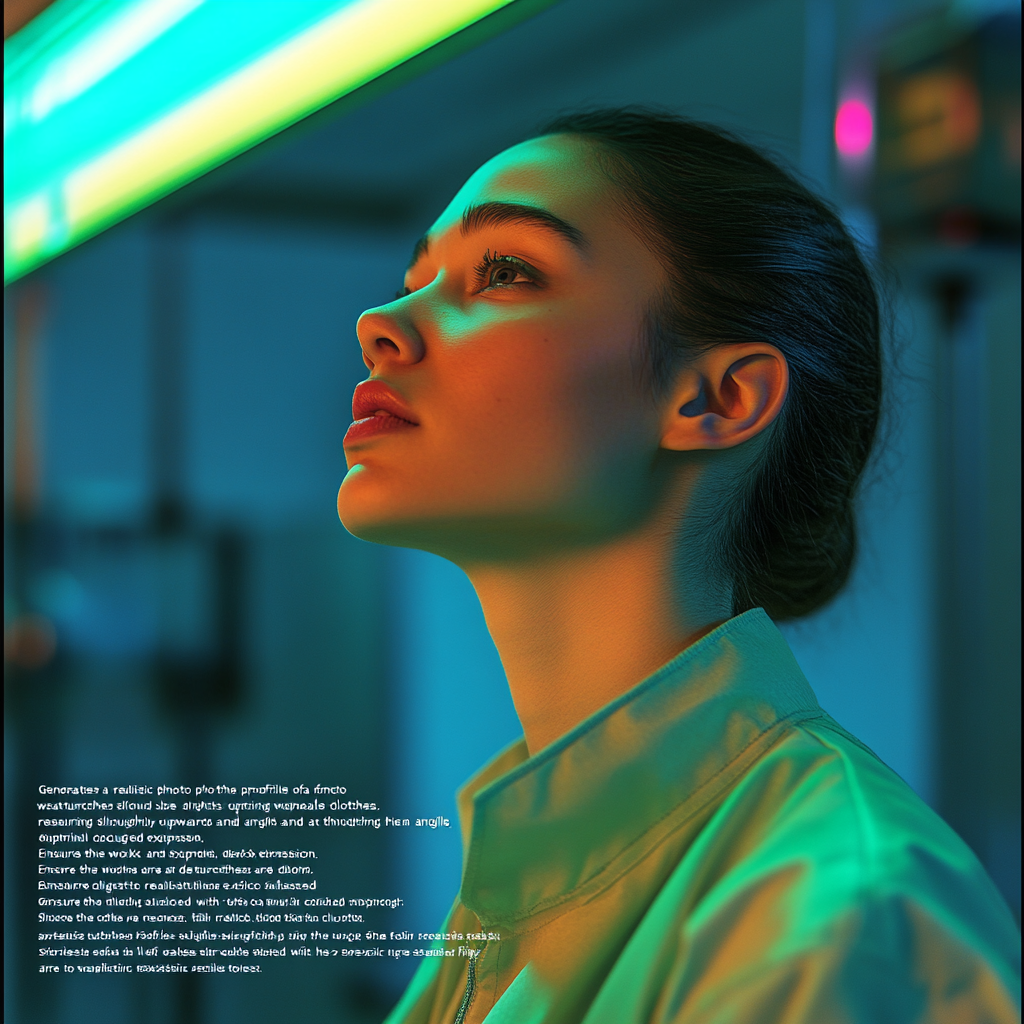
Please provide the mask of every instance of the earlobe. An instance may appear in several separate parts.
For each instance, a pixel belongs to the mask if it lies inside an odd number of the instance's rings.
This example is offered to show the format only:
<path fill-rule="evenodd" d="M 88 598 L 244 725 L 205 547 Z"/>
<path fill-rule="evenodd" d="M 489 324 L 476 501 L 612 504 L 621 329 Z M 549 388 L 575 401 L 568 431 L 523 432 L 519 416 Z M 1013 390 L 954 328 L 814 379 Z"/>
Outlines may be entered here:
<path fill-rule="evenodd" d="M 661 447 L 671 450 L 719 449 L 733 447 L 760 433 L 774 421 L 783 406 L 788 389 L 788 365 L 784 355 L 775 347 L 761 342 L 716 346 L 689 362 L 681 374 L 667 404 Z"/>

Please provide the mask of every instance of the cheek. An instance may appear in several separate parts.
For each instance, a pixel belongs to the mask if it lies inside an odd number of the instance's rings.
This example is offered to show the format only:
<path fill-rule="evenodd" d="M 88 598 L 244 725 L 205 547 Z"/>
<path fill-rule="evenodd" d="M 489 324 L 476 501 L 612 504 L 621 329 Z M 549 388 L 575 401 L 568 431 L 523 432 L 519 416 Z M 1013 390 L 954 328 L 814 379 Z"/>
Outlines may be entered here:
<path fill-rule="evenodd" d="M 475 466 L 475 480 L 532 489 L 572 488 L 625 444 L 628 448 L 644 429 L 631 363 L 632 322 L 593 318 L 582 322 L 577 317 L 570 323 L 523 324 L 490 332 L 485 341 L 478 338 L 474 359 L 467 350 L 459 368 L 451 373 L 453 410 L 461 410 L 438 431 L 450 453 L 459 450 Z"/>
<path fill-rule="evenodd" d="M 572 403 L 568 401 L 555 339 L 541 338 L 528 341 L 520 337 L 487 359 L 465 364 L 452 378 L 451 406 L 443 410 L 437 421 L 438 456 L 450 467 L 455 488 L 464 483 L 475 489 L 531 488 L 567 459 L 574 445 Z"/>

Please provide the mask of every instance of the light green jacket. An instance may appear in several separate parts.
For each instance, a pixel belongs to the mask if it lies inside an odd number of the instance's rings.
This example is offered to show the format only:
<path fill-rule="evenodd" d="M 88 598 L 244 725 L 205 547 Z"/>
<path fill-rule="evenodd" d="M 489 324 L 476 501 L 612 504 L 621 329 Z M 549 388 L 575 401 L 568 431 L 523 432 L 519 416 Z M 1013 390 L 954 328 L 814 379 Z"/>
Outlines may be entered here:
<path fill-rule="evenodd" d="M 447 954 L 425 958 L 387 1024 L 455 1024 L 542 1024 L 877 1024 L 1007 1022 L 1019 1021 L 1019 933 L 1005 904 L 969 848 L 897 776 L 820 709 L 785 640 L 759 608 L 727 622 L 532 758 L 521 741 L 499 754 L 459 794 L 465 848 L 462 887 L 443 929 L 451 938 L 435 946 Z"/>

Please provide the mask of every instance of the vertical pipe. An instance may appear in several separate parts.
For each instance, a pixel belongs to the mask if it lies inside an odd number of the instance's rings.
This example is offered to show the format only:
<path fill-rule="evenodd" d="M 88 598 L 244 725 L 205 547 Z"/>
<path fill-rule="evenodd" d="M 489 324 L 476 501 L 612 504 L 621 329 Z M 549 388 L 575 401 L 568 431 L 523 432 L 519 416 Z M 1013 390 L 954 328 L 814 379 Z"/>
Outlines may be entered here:
<path fill-rule="evenodd" d="M 185 465 L 184 461 L 186 372 L 184 338 L 185 240 L 181 223 L 160 223 L 153 239 L 151 299 L 152 334 L 151 373 L 152 415 L 151 436 L 152 484 L 154 496 L 154 525 L 158 533 L 174 533 L 184 528 Z"/>
<path fill-rule="evenodd" d="M 801 106 L 800 139 L 800 167 L 805 176 L 825 195 L 831 193 L 832 165 L 832 117 L 835 104 L 836 22 L 835 0 L 805 0 L 804 21 L 804 59 Z"/>
<path fill-rule="evenodd" d="M 186 402 L 187 388 L 185 303 L 186 295 L 186 239 L 181 221 L 160 222 L 153 237 L 151 300 L 151 393 L 152 399 L 151 458 L 154 505 L 152 522 L 156 544 L 166 546 L 169 557 L 174 557 L 175 546 L 183 546 L 189 526 L 186 497 Z M 208 724 L 201 709 L 187 699 L 179 700 L 191 681 L 190 668 L 169 663 L 158 649 L 155 661 L 155 676 L 160 695 L 171 712 L 178 737 L 180 778 L 189 785 L 206 778 L 209 762 Z M 198 975 L 182 974 L 173 978 L 173 1024 L 202 1024 L 202 990 Z"/>
<path fill-rule="evenodd" d="M 936 504 L 937 516 L 939 716 L 939 798 L 942 815 L 983 860 L 986 846 L 988 774 L 986 770 L 987 697 L 988 683 L 984 676 L 985 606 L 986 581 L 984 569 L 985 449 L 984 426 L 984 339 L 980 301 L 968 277 L 954 274 L 937 281 L 935 288 L 943 329 L 939 352 L 939 437 Z"/>
<path fill-rule="evenodd" d="M 33 613 L 32 580 L 39 545 L 40 509 L 40 448 L 38 430 L 38 356 L 46 310 L 46 295 L 40 282 L 34 280 L 14 290 L 15 371 L 12 506 L 9 510 L 11 547 L 8 578 L 15 611 L 11 623 L 5 622 L 5 691 L 6 719 L 14 735 L 11 773 L 13 777 L 12 830 L 8 868 L 13 878 L 12 907 L 17 962 L 14 1006 L 24 1024 L 48 1024 L 56 1018 L 60 984 L 50 975 L 40 976 L 31 940 L 39 930 L 37 896 L 37 786 L 54 780 L 58 761 L 63 670 L 54 657 L 52 625 Z"/>

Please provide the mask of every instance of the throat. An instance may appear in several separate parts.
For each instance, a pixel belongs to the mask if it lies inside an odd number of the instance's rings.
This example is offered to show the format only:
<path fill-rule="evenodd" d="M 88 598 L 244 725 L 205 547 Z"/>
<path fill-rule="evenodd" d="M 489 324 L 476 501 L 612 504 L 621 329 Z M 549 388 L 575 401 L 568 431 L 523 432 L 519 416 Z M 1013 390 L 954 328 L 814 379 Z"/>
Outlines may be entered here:
<path fill-rule="evenodd" d="M 635 552 L 608 552 L 602 557 L 572 555 L 531 566 L 467 568 L 481 602 L 487 624 L 500 655 L 531 756 L 652 674 L 669 660 L 731 616 L 724 601 L 688 609 L 671 576 Z"/>

